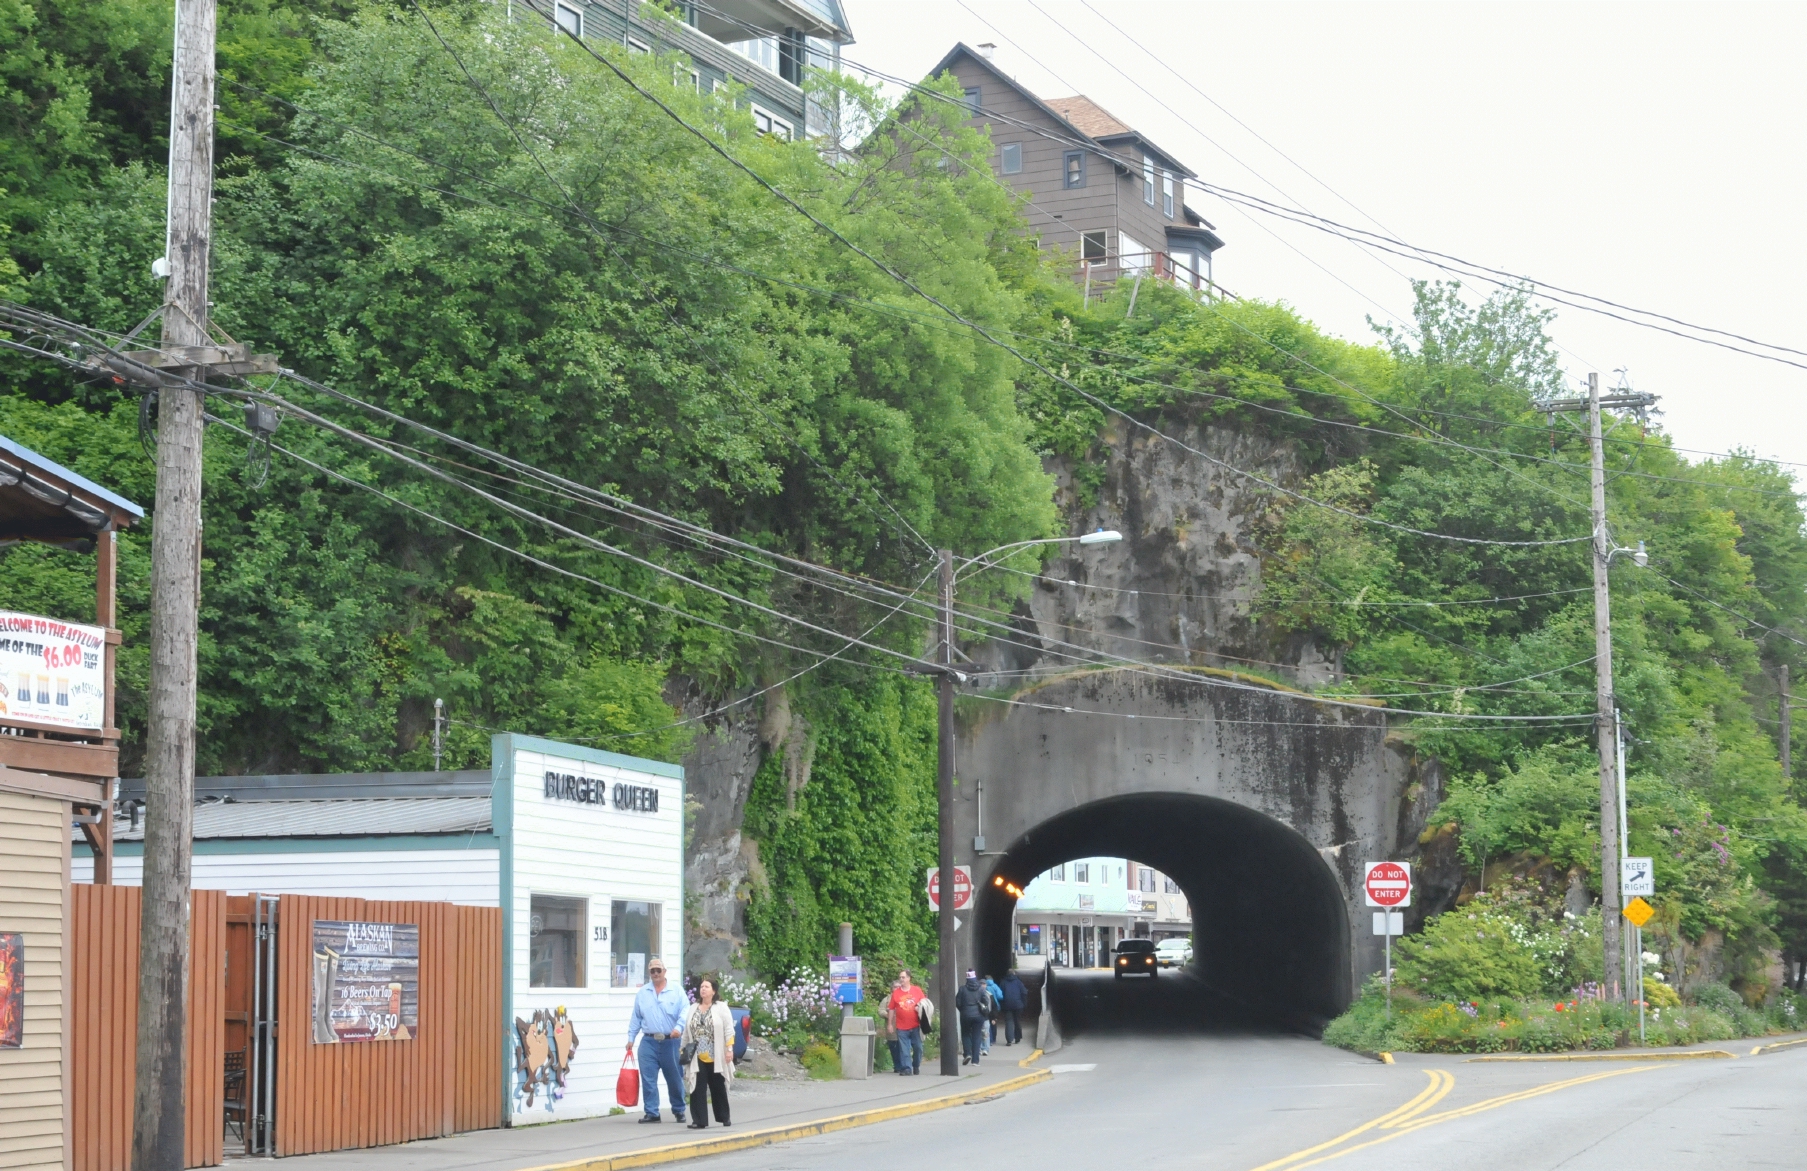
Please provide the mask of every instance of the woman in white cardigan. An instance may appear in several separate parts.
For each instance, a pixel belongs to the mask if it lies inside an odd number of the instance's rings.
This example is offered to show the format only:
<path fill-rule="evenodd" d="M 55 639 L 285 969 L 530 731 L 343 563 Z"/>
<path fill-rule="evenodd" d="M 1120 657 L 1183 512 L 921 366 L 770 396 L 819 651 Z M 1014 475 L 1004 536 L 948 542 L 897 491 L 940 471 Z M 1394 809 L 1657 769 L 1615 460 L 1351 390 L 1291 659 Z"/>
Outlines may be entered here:
<path fill-rule="evenodd" d="M 734 1021 L 728 1006 L 718 999 L 716 983 L 711 977 L 703 977 L 698 983 L 697 998 L 684 1027 L 685 1038 L 694 1039 L 697 1047 L 685 1070 L 692 1121 L 687 1125 L 692 1129 L 705 1129 L 709 1125 L 705 1105 L 712 1104 L 716 1121 L 725 1128 L 730 1124 L 728 1089 L 734 1074 Z"/>

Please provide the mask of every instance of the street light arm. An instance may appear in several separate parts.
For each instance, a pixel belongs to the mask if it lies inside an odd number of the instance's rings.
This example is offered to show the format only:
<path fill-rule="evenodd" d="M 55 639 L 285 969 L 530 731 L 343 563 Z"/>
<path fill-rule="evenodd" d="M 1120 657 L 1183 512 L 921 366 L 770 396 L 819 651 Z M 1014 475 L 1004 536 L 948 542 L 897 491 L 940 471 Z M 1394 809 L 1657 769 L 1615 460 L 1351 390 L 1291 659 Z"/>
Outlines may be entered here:
<path fill-rule="evenodd" d="M 996 547 L 970 559 L 962 569 L 959 576 L 978 571 L 996 564 L 991 559 L 1000 554 L 1031 546 L 1049 544 L 1093 544 L 1110 543 L 1121 540 L 1121 534 L 1114 530 L 1100 530 L 1096 532 L 1073 537 L 1041 538 L 1015 542 Z"/>

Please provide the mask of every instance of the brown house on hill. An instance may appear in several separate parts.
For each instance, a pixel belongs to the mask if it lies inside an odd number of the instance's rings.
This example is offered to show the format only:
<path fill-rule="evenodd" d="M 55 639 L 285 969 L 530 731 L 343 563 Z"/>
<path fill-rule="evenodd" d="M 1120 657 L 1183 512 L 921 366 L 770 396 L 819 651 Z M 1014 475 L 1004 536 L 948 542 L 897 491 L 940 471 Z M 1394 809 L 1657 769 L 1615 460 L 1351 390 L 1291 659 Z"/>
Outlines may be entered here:
<path fill-rule="evenodd" d="M 973 113 L 968 124 L 989 129 L 994 173 L 1010 187 L 1029 196 L 1028 218 L 1044 245 L 1072 253 L 1076 279 L 1093 291 L 1124 276 L 1156 278 L 1215 296 L 1211 257 L 1224 244 L 1211 225 L 1184 203 L 1184 181 L 1197 176 L 1178 159 L 1083 95 L 1043 100 L 1000 70 L 991 57 L 992 45 L 973 49 L 961 42 L 929 74 L 956 76 Z"/>

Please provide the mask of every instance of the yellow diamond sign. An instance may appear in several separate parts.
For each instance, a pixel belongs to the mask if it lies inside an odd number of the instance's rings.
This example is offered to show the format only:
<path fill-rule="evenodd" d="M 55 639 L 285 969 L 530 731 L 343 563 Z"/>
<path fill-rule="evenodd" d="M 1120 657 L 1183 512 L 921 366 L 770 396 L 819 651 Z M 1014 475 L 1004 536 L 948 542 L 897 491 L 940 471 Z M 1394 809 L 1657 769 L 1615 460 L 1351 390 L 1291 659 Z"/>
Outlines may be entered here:
<path fill-rule="evenodd" d="M 1622 913 L 1634 926 L 1641 928 L 1655 913 L 1654 908 L 1641 897 L 1634 897 L 1622 908 Z"/>

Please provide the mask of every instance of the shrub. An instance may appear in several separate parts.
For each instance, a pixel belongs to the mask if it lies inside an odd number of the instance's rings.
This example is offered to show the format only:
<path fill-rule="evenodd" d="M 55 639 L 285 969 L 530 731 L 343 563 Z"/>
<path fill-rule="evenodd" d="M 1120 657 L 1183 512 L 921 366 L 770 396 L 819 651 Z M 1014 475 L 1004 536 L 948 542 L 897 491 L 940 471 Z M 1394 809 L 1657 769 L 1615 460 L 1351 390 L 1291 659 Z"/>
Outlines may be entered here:
<path fill-rule="evenodd" d="M 814 1042 L 804 1048 L 799 1059 L 812 1078 L 823 1080 L 839 1079 L 842 1075 L 841 1060 L 837 1050 L 822 1042 Z"/>
<path fill-rule="evenodd" d="M 1698 985 L 1692 991 L 1692 1000 L 1698 1005 L 1728 1017 L 1744 1005 L 1742 999 L 1735 991 L 1723 984 L 1710 982 Z"/>

